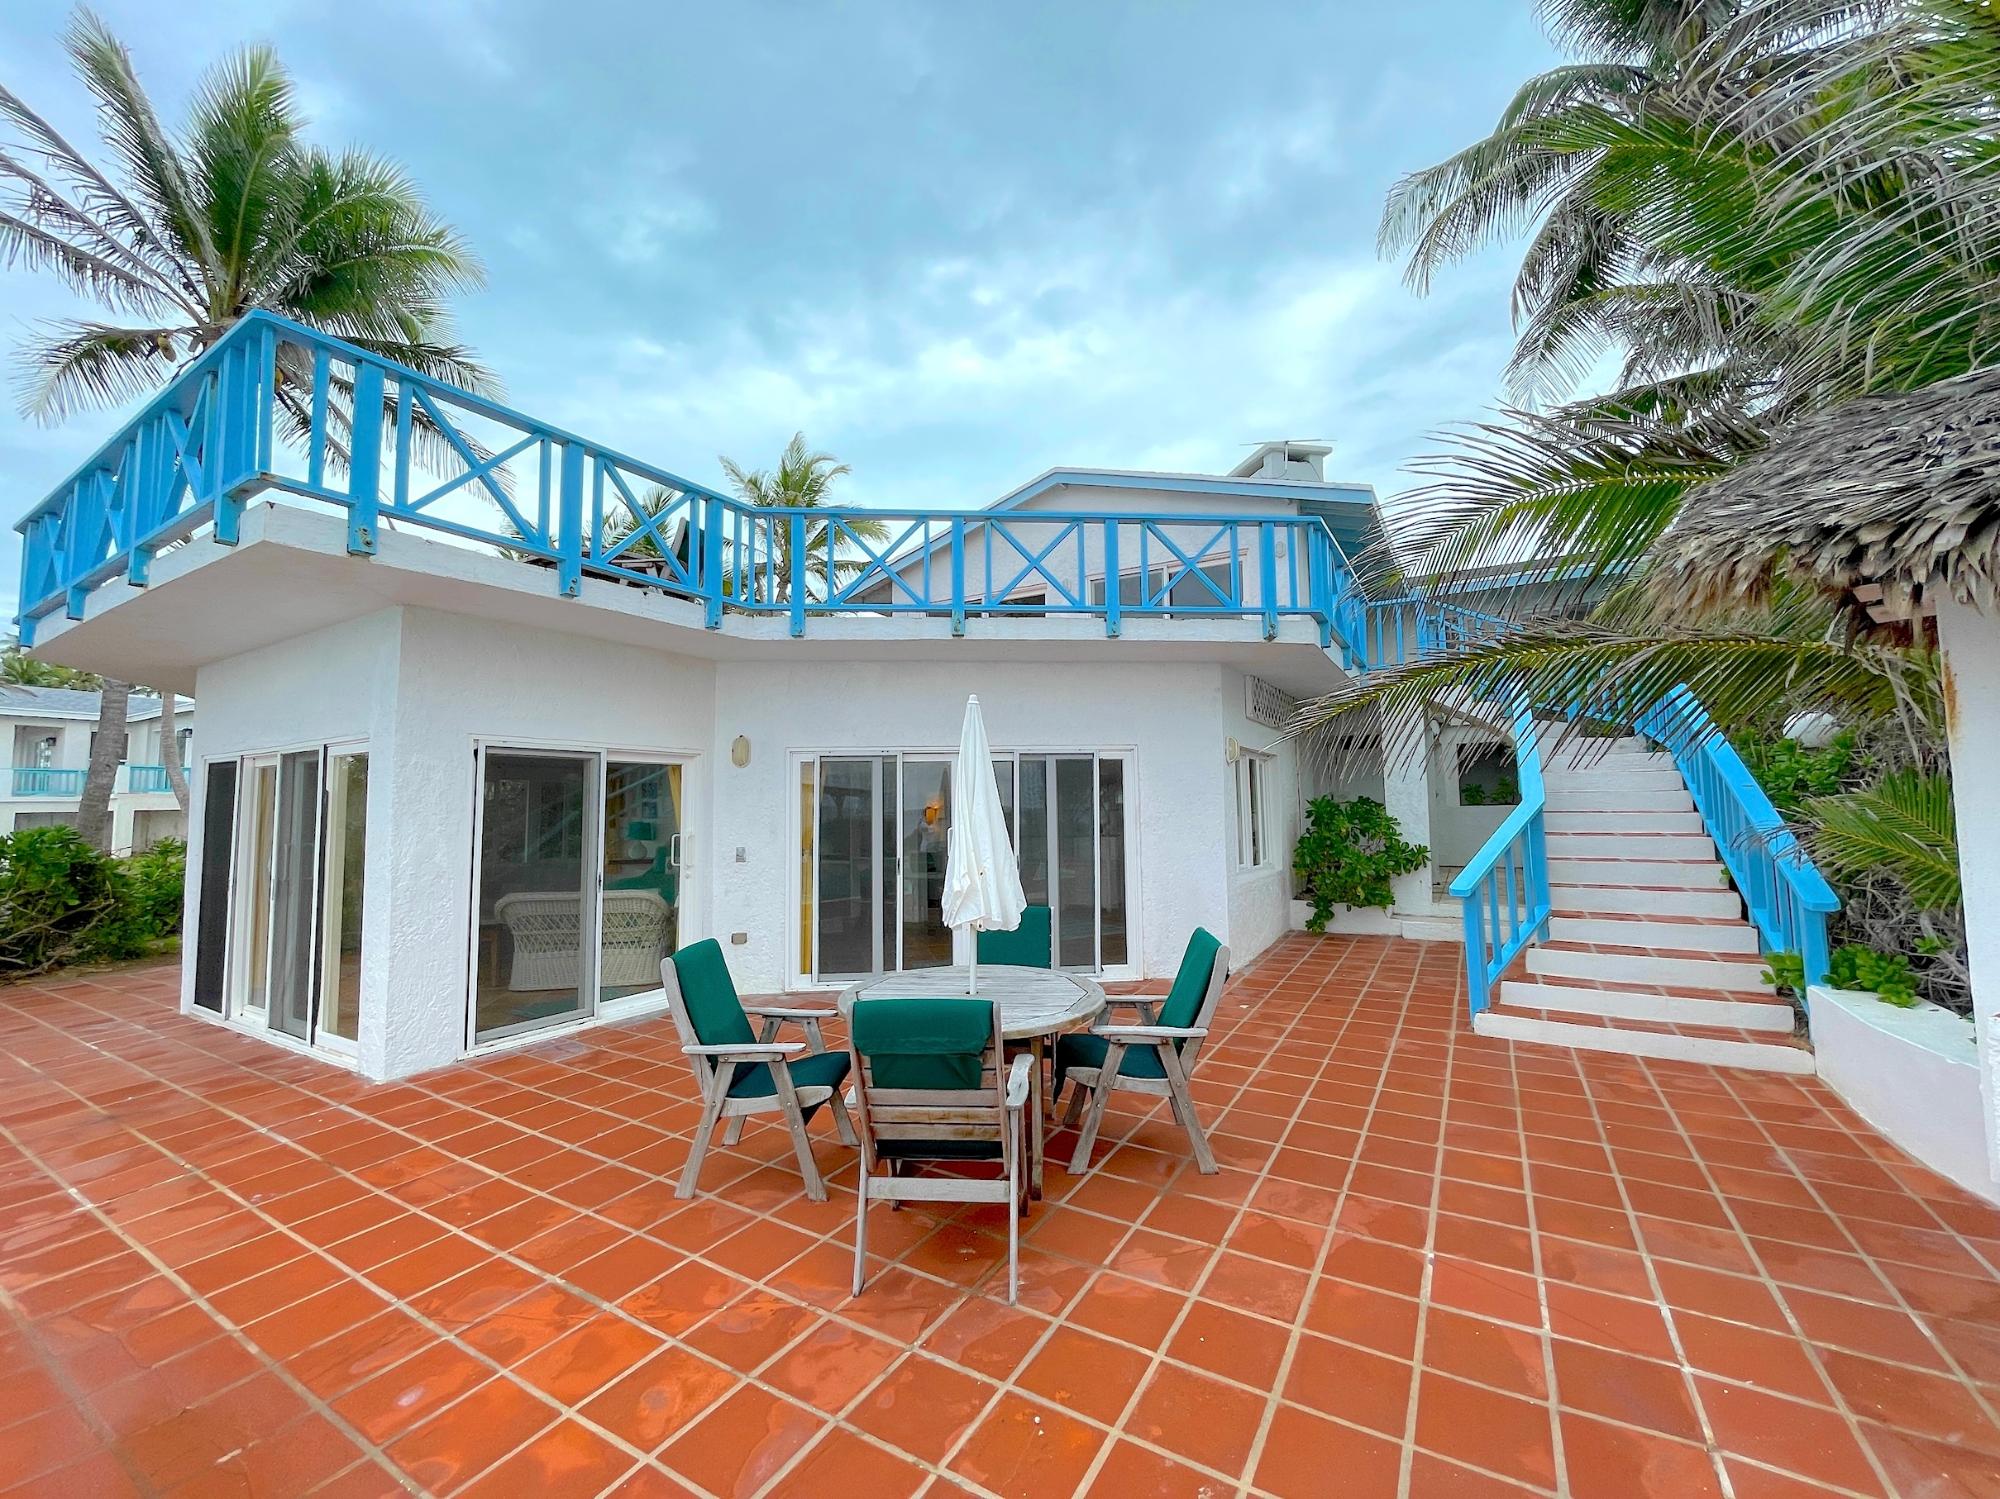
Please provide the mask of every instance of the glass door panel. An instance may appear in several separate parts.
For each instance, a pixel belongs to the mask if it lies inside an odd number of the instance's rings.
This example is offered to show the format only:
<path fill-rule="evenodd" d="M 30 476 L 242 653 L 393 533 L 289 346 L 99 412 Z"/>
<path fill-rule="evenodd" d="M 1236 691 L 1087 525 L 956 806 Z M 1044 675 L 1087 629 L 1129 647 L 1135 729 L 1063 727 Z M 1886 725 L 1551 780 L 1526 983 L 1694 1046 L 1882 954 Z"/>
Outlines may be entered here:
<path fill-rule="evenodd" d="M 598 805 L 596 756 L 486 749 L 482 754 L 481 803 L 473 1034 L 475 1042 L 562 1022 L 589 1013 L 595 965 L 595 899 L 598 871 L 592 814 Z"/>
<path fill-rule="evenodd" d="M 814 809 L 817 954 L 813 970 L 824 976 L 859 976 L 883 971 L 885 932 L 893 945 L 894 889 L 885 874 L 893 841 L 894 760 L 878 757 L 828 758 L 819 761 L 819 792 Z M 891 830 L 884 836 L 885 806 Z"/>
<path fill-rule="evenodd" d="M 907 759 L 903 760 L 902 815 L 902 939 L 901 968 L 907 970 L 945 966 L 952 961 L 952 933 L 942 922 L 947 853 L 947 837 L 951 815 L 948 759 Z"/>
<path fill-rule="evenodd" d="M 325 850 L 322 909 L 322 970 L 319 1036 L 351 1044 L 357 1041 L 365 886 L 366 825 L 369 758 L 366 752 L 335 752 L 329 756 L 327 781 Z"/>
<path fill-rule="evenodd" d="M 1022 757 L 1019 763 L 1019 808 L 1020 824 L 1016 844 L 1025 900 L 1029 904 L 1052 906 L 1049 883 L 1049 810 L 1048 761 L 1046 757 Z"/>
<path fill-rule="evenodd" d="M 1098 808 L 1100 967 L 1119 967 L 1128 962 L 1124 781 L 1125 763 L 1121 760 L 1106 758 L 1098 761 Z"/>
<path fill-rule="evenodd" d="M 1097 896 L 1097 864 L 1094 759 L 1086 757 L 1058 757 L 1054 762 L 1056 789 L 1053 825 L 1057 890 L 1054 916 L 1056 924 L 1055 959 L 1057 967 L 1090 970 L 1098 968 L 1096 934 Z"/>
<path fill-rule="evenodd" d="M 661 987 L 660 964 L 678 946 L 682 848 L 682 766 L 673 764 L 613 761 L 607 763 L 603 827 L 603 907 L 600 938 L 600 999 L 613 999 Z"/>
<path fill-rule="evenodd" d="M 267 1019 L 269 994 L 271 917 L 275 872 L 274 832 L 277 820 L 278 766 L 274 760 L 253 765 L 251 793 L 247 808 L 246 852 L 249 878 L 245 888 L 245 939 L 241 993 L 241 1013 L 260 1020 Z"/>
<path fill-rule="evenodd" d="M 320 752 L 311 749 L 281 756 L 278 785 L 268 1006 L 270 1026 L 304 1041 L 311 1037 L 314 990 L 314 952 L 320 801 Z"/>

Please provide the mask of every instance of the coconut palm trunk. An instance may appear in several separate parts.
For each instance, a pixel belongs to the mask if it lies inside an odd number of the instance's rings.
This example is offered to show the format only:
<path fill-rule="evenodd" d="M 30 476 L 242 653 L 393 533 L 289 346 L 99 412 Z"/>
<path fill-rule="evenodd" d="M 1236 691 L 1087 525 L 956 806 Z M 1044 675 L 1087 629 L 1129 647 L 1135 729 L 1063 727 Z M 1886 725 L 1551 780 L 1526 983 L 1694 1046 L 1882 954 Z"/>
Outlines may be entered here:
<path fill-rule="evenodd" d="M 185 815 L 189 811 L 190 799 L 176 721 L 178 709 L 176 695 L 167 689 L 159 692 L 161 703 L 161 742 L 160 755 L 166 778 L 181 812 Z"/>
<path fill-rule="evenodd" d="M 92 846 L 105 853 L 112 852 L 113 821 L 110 804 L 118 768 L 125 759 L 128 739 L 128 718 L 131 683 L 106 678 L 101 691 L 99 714 L 77 816 L 79 831 Z"/>

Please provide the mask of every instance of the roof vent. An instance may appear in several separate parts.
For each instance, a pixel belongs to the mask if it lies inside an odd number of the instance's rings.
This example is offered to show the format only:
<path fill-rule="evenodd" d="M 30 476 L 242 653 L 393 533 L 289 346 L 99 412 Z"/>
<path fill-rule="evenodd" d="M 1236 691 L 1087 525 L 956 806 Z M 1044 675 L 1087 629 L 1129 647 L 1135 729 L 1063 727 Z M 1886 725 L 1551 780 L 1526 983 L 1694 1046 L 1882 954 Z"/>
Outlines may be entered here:
<path fill-rule="evenodd" d="M 1314 482 L 1325 482 L 1325 460 L 1332 450 L 1331 444 L 1312 440 L 1278 440 L 1259 443 L 1249 455 L 1232 470 L 1229 476 L 1235 478 L 1259 478 Z"/>

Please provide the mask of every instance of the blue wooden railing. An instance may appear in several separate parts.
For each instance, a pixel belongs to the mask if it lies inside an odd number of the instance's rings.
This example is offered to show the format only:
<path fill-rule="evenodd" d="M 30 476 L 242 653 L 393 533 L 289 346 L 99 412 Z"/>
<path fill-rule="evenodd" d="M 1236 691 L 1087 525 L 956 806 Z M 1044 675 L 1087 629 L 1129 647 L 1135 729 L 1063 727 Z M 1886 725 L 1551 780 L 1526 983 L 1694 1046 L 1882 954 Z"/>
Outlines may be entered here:
<path fill-rule="evenodd" d="M 136 794 L 153 794 L 169 792 L 171 788 L 164 765 L 146 765 L 132 764 L 127 767 L 127 791 Z"/>
<path fill-rule="evenodd" d="M 1678 687 L 1635 723 L 1637 730 L 1665 748 L 1673 757 L 1723 861 L 1742 896 L 1766 953 L 1795 953 L 1802 957 L 1806 984 L 1823 982 L 1829 960 L 1828 918 L 1840 909 L 1839 899 L 1810 860 L 1740 756 L 1687 687 Z"/>
<path fill-rule="evenodd" d="M 577 596 L 587 575 L 655 589 L 699 604 L 711 629 L 729 612 L 785 618 L 796 635 L 817 615 L 947 617 L 959 632 L 969 616 L 1075 615 L 1099 618 L 1112 636 L 1131 618 L 1246 617 L 1273 638 L 1286 618 L 1314 621 L 1321 642 L 1362 665 L 1367 652 L 1341 631 L 1369 607 L 1345 557 L 1319 517 L 763 508 L 745 505 L 681 477 L 266 312 L 244 317 L 22 520 L 21 641 L 32 643 L 37 622 L 58 612 L 81 619 L 90 592 L 119 576 L 143 586 L 158 550 L 208 526 L 216 543 L 235 544 L 245 503 L 270 490 L 329 505 L 345 515 L 348 551 L 373 554 L 384 525 L 417 528 L 549 567 L 558 593 Z"/>
<path fill-rule="evenodd" d="M 86 772 L 80 769 L 16 766 L 12 768 L 12 795 L 17 797 L 46 796 L 66 797 L 80 795 Z"/>
<path fill-rule="evenodd" d="M 1546 796 L 1535 723 L 1525 701 L 1517 705 L 1510 726 L 1515 748 L 1520 801 L 1451 884 L 1449 894 L 1461 903 L 1470 1014 L 1477 1014 L 1488 1006 L 1494 985 L 1521 951 L 1544 935 L 1552 908 L 1546 849 Z"/>

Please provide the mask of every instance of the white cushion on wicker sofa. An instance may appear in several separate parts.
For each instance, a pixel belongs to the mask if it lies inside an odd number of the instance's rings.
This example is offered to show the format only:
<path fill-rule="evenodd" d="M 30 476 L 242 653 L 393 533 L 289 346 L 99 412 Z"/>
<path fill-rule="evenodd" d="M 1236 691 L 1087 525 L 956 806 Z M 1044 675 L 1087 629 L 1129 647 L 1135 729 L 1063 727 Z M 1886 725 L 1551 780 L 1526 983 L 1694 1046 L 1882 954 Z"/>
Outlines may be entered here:
<path fill-rule="evenodd" d="M 514 991 L 575 989 L 580 981 L 582 897 L 576 892 L 521 892 L 501 897 L 494 905 L 495 916 L 507 927 L 514 945 L 507 987 Z M 656 986 L 660 964 L 672 912 L 657 890 L 604 890 L 603 895 L 603 986 Z"/>

